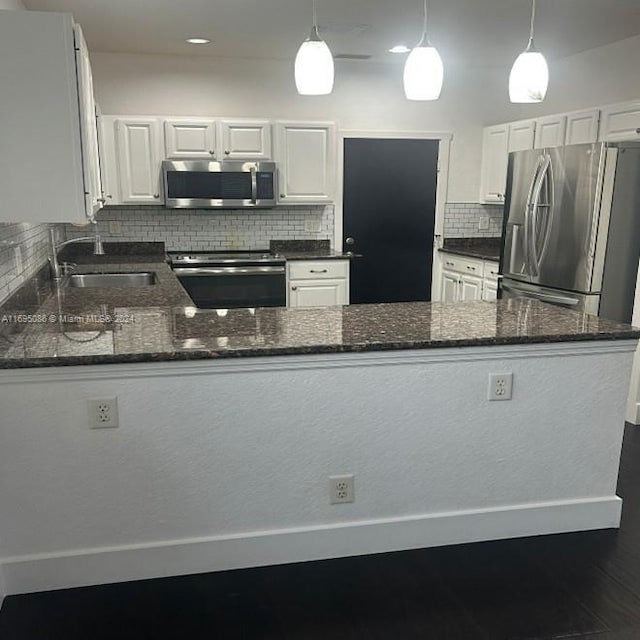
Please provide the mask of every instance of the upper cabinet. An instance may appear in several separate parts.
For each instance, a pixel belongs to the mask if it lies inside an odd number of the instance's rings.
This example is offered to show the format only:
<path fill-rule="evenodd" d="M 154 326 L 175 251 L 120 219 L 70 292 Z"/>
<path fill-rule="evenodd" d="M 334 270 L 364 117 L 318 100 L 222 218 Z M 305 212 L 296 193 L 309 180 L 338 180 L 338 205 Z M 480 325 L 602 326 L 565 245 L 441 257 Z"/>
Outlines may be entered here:
<path fill-rule="evenodd" d="M 535 134 L 534 148 L 538 149 L 563 146 L 565 143 L 565 137 L 567 118 L 563 116 L 551 116 L 538 119 Z"/>
<path fill-rule="evenodd" d="M 632 102 L 604 107 L 602 111 L 600 130 L 600 139 L 603 141 L 623 141 L 636 140 L 640 139 L 640 101 Z"/>
<path fill-rule="evenodd" d="M 273 155 L 272 151 L 271 130 L 271 123 L 265 120 L 259 121 L 237 120 L 223 120 L 221 124 L 222 152 L 225 157 L 239 159 L 271 159 Z"/>
<path fill-rule="evenodd" d="M 117 143 L 117 158 L 120 181 L 120 198 L 119 202 L 137 204 L 163 204 L 163 191 L 161 187 L 161 163 L 163 159 L 162 130 L 162 122 L 157 118 L 134 117 L 125 119 L 117 119 L 115 123 Z"/>
<path fill-rule="evenodd" d="M 184 118 L 164 120 L 165 153 L 166 159 L 203 158 L 210 158 L 215 159 L 217 155 L 217 129 L 215 120 L 202 120 Z"/>
<path fill-rule="evenodd" d="M 534 148 L 534 140 L 536 129 L 536 123 L 533 119 L 527 121 L 517 122 L 509 124 L 509 131 L 508 152 L 527 150 Z"/>
<path fill-rule="evenodd" d="M 484 128 L 482 167 L 480 201 L 484 203 L 503 203 L 506 184 L 507 163 L 509 148 L 509 128 L 507 124 Z"/>
<path fill-rule="evenodd" d="M 276 126 L 277 130 L 276 159 L 278 163 L 280 188 L 279 203 L 317 203 L 330 202 L 333 198 L 335 175 L 335 127 L 333 123 L 291 122 L 278 122 Z"/>
<path fill-rule="evenodd" d="M 270 159 L 272 155 L 271 134 L 271 123 L 265 120 L 225 120 L 178 118 L 164 120 L 165 154 L 167 159 L 202 158 L 221 160 L 225 158 L 242 159 Z"/>
<path fill-rule="evenodd" d="M 600 116 L 600 109 L 590 109 L 573 112 L 567 115 L 567 119 L 565 141 L 566 145 L 585 143 L 595 143 L 598 139 Z"/>
<path fill-rule="evenodd" d="M 0 22 L 0 75 L 3 87 L 1 102 L 0 135 L 0 222 L 85 222 L 102 206 L 96 116 L 89 59 L 84 40 L 69 14 L 22 11 L 2 11 Z"/>

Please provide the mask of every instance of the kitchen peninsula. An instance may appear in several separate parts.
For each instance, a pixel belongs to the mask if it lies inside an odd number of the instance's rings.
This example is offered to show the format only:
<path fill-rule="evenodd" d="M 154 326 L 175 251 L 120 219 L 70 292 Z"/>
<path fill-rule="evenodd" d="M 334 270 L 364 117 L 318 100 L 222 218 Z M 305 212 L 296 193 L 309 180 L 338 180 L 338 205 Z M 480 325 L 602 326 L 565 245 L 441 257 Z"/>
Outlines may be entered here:
<path fill-rule="evenodd" d="M 5 336 L 0 347 L 2 426 L 0 433 L 0 567 L 6 594 L 91 584 L 502 538 L 619 526 L 621 500 L 615 495 L 629 374 L 639 332 L 625 325 L 528 300 L 452 304 L 408 303 L 321 308 L 200 310 L 193 307 L 160 257 L 145 256 L 132 265 L 124 261 L 100 265 L 104 271 L 153 271 L 158 283 L 141 289 L 39 291 L 39 314 L 59 321 L 31 325 Z M 87 400 L 117 399 L 118 428 L 92 429 Z M 355 502 L 329 504 L 329 476 L 354 475 Z M 490 374 L 513 375 L 512 400 L 489 401 Z M 4 306 L 0 316 L 19 312 Z"/>

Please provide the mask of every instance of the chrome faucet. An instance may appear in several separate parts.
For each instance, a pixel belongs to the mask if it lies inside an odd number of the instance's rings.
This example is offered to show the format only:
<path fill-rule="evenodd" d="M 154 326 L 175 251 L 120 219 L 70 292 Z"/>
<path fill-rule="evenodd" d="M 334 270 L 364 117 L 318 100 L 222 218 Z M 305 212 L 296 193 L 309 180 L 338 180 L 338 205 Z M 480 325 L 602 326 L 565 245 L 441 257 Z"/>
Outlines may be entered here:
<path fill-rule="evenodd" d="M 60 281 L 63 275 L 57 256 L 59 250 L 69 244 L 82 241 L 89 240 L 94 242 L 94 246 L 93 255 L 103 255 L 105 254 L 102 242 L 96 224 L 94 236 L 85 236 L 71 239 L 58 244 L 56 244 L 54 227 L 50 229 L 50 234 L 52 253 L 50 260 L 52 271 L 52 279 L 55 281 Z"/>

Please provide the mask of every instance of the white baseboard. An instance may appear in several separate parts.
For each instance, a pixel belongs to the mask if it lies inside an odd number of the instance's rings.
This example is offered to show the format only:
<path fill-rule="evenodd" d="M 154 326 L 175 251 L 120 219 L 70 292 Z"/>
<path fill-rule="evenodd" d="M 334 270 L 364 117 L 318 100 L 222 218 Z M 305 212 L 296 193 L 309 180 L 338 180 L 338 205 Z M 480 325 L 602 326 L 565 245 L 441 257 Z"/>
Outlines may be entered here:
<path fill-rule="evenodd" d="M 6 595 L 134 580 L 253 567 L 490 540 L 576 531 L 619 527 L 623 500 L 616 496 L 603 498 L 563 501 L 365 521 L 309 527 L 254 532 L 204 538 L 194 538 L 106 548 L 79 549 L 71 552 L 42 554 L 4 558 L 0 566 L 0 575 L 4 572 L 4 588 Z"/>

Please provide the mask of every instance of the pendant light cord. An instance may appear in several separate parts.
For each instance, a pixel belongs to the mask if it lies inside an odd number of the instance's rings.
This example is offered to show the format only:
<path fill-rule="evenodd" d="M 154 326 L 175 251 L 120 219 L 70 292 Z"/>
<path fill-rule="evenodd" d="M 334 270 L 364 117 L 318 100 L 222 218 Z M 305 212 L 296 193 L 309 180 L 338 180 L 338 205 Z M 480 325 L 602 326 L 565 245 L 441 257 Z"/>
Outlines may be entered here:
<path fill-rule="evenodd" d="M 535 18 L 536 4 L 536 0 L 532 0 L 532 11 L 531 16 L 530 31 L 530 35 L 529 42 L 530 46 L 533 45 L 534 24 Z"/>
<path fill-rule="evenodd" d="M 424 15 L 423 32 L 421 42 L 421 44 L 428 44 L 427 29 L 428 4 L 428 0 L 424 0 Z"/>
<path fill-rule="evenodd" d="M 313 26 L 317 31 L 317 17 L 316 4 L 316 0 L 313 0 L 312 4 L 313 16 Z"/>

